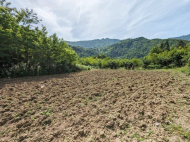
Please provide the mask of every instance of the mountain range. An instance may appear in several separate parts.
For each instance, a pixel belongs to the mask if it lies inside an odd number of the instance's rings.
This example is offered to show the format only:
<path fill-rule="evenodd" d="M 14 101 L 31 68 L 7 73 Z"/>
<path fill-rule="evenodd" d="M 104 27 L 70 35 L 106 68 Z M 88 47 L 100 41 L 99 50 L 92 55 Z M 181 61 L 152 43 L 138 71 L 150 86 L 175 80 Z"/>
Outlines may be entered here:
<path fill-rule="evenodd" d="M 138 37 L 140 38 L 122 40 L 122 41 L 119 42 L 105 47 L 95 48 L 87 48 L 76 46 L 71 46 L 80 57 L 84 57 L 95 56 L 99 54 L 104 54 L 109 57 L 116 58 L 125 58 L 129 59 L 136 58 L 140 58 L 145 57 L 154 46 L 158 45 L 158 46 L 162 44 L 160 43 L 166 43 L 164 42 L 168 41 L 170 47 L 176 47 L 180 41 L 179 39 L 152 39 L 152 40 L 142 37 Z M 186 44 L 190 41 L 184 40 L 182 41 Z"/>
<path fill-rule="evenodd" d="M 111 39 L 107 38 L 105 39 L 99 39 L 86 41 L 82 41 L 72 42 L 66 41 L 75 51 L 80 57 L 84 57 L 95 56 L 99 54 L 104 54 L 109 57 L 116 58 L 125 58 L 129 59 L 136 58 L 141 58 L 146 56 L 154 46 L 159 45 L 161 45 L 161 43 L 166 43 L 164 42 L 168 41 L 170 47 L 176 47 L 177 45 L 182 39 L 185 44 L 187 44 L 188 43 L 190 39 L 190 35 L 186 35 L 186 36 L 177 37 L 165 39 L 149 39 L 142 37 L 131 39 L 122 40 L 116 39 Z"/>
<path fill-rule="evenodd" d="M 190 42 L 190 33 L 189 35 L 184 35 L 179 37 L 175 37 L 172 39 L 176 39 L 189 40 Z"/>
<path fill-rule="evenodd" d="M 90 48 L 103 47 L 111 45 L 120 41 L 119 39 L 111 39 L 107 38 L 103 38 L 101 39 L 90 40 L 82 41 L 66 41 L 69 45 L 76 46 L 78 46 L 86 48 Z"/>

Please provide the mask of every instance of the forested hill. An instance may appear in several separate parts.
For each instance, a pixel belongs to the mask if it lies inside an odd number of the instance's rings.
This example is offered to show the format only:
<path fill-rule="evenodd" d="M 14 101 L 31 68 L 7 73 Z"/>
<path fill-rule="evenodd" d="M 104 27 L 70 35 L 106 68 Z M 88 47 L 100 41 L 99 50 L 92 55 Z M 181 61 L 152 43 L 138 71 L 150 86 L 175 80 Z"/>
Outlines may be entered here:
<path fill-rule="evenodd" d="M 144 38 L 145 37 L 138 37 L 140 38 L 133 39 L 129 39 L 123 40 L 117 43 L 113 44 L 112 45 L 100 48 L 85 48 L 73 46 L 73 50 L 75 50 L 77 54 L 81 57 L 87 57 L 99 54 L 104 54 L 107 56 L 114 58 L 126 58 L 128 59 L 145 57 L 150 51 L 154 46 L 164 44 L 167 40 L 168 42 L 170 47 L 177 47 L 180 41 L 181 40 L 175 39 L 152 39 L 152 40 Z M 184 39 L 184 43 L 188 43 L 190 41 L 185 41 Z"/>
<path fill-rule="evenodd" d="M 172 47 L 178 46 L 178 43 L 181 41 L 177 39 L 152 39 L 152 40 L 144 38 L 145 37 L 138 37 L 140 38 L 132 39 L 127 39 L 113 45 L 101 48 L 101 52 L 110 57 L 117 58 L 125 58 L 129 59 L 136 58 L 140 58 L 146 56 L 154 46 L 164 44 L 167 40 L 168 42 L 170 47 L 174 46 Z M 184 41 L 184 43 L 188 43 L 190 41 Z"/>
<path fill-rule="evenodd" d="M 111 45 L 120 41 L 121 40 L 115 39 L 104 38 L 102 39 L 89 40 L 85 41 L 77 41 L 73 42 L 69 41 L 65 41 L 70 45 L 75 46 L 85 47 L 84 48 L 103 47 Z"/>
<path fill-rule="evenodd" d="M 190 41 L 190 34 L 188 35 L 186 35 L 178 37 L 174 37 L 173 39 L 177 39 L 188 40 Z"/>
<path fill-rule="evenodd" d="M 80 57 L 85 57 L 94 56 L 99 54 L 99 49 L 97 48 L 86 48 L 78 46 L 71 46 L 70 44 L 70 46 L 79 56 Z"/>

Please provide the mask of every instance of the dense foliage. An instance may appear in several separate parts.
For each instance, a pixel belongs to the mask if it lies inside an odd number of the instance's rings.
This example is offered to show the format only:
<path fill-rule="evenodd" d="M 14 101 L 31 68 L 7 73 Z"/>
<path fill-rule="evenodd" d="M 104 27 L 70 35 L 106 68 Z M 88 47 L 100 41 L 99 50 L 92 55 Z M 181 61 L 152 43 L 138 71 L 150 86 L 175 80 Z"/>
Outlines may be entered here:
<path fill-rule="evenodd" d="M 143 58 L 143 67 L 146 68 L 166 68 L 166 69 L 168 68 L 181 67 L 186 65 L 190 56 L 190 44 L 189 42 L 186 46 L 185 43 L 183 41 L 179 41 L 178 46 L 176 47 L 169 47 L 166 43 L 159 46 L 155 46 L 145 58 Z"/>
<path fill-rule="evenodd" d="M 181 40 L 175 39 L 154 39 L 150 40 L 143 37 L 139 37 L 141 38 L 131 39 L 127 39 L 111 45 L 106 47 L 98 48 L 85 48 L 73 46 L 73 48 L 80 57 L 88 57 L 100 54 L 104 54 L 107 56 L 114 58 L 119 58 L 123 59 L 128 58 L 126 59 L 140 58 L 144 57 L 149 54 L 150 51 L 154 46 L 159 45 L 168 41 L 169 46 L 172 47 L 176 47 L 180 41 Z M 189 42 L 187 41 L 183 41 L 185 44 Z"/>
<path fill-rule="evenodd" d="M 188 64 L 189 67 L 190 65 L 189 61 L 190 59 L 190 43 L 186 44 L 184 41 L 180 40 L 178 42 L 176 46 L 177 47 L 170 46 L 169 42 L 167 39 L 166 41 L 162 43 L 159 45 L 154 46 L 150 51 L 150 52 L 146 57 L 139 59 L 135 59 L 135 58 L 128 60 L 130 59 L 115 59 L 108 57 L 104 56 L 106 55 L 100 54 L 101 55 L 86 58 L 82 58 L 79 60 L 81 64 L 86 65 L 93 66 L 101 68 L 107 68 L 116 69 L 120 67 L 123 67 L 127 69 L 131 69 L 139 67 L 146 69 L 159 69 L 163 68 L 165 69 L 178 67 L 182 67 Z"/>
<path fill-rule="evenodd" d="M 168 41 L 169 45 L 174 47 L 178 44 L 180 40 L 174 39 L 167 39 L 169 40 L 163 39 L 154 39 L 150 40 L 143 37 L 139 37 L 141 38 L 131 39 L 127 39 L 120 42 L 107 47 L 102 48 L 101 51 L 101 52 L 110 57 L 117 58 L 128 58 L 126 59 L 140 58 L 144 57 L 149 54 L 150 50 L 155 46 L 157 45 L 165 42 Z M 188 43 L 188 41 L 184 41 L 184 43 Z"/>
<path fill-rule="evenodd" d="M 69 41 L 65 41 L 70 45 L 74 46 L 78 46 L 86 48 L 90 48 L 103 47 L 111 45 L 120 41 L 121 40 L 115 39 L 111 39 L 107 38 L 103 39 L 105 38 L 101 39 L 90 40 L 84 41 L 77 41 L 73 42 Z"/>
<path fill-rule="evenodd" d="M 67 72 L 71 71 L 72 64 L 76 61 L 77 55 L 74 50 L 71 49 L 62 39 L 58 39 L 58 37 L 54 34 L 48 37 L 46 29 L 43 25 L 41 31 L 38 27 L 34 27 L 34 24 L 38 24 L 40 21 L 35 13 L 31 10 L 27 9 L 23 9 L 19 10 L 15 8 L 10 8 L 10 3 L 8 3 L 4 0 L 1 0 L 0 3 L 0 61 L 0 77 L 6 77 L 10 76 L 13 77 L 17 76 L 36 75 L 52 74 L 57 73 Z"/>
<path fill-rule="evenodd" d="M 85 57 L 94 56 L 99 54 L 99 49 L 97 48 L 86 48 L 78 46 L 69 46 L 81 57 Z"/>
<path fill-rule="evenodd" d="M 107 68 L 116 69 L 122 67 L 126 68 L 127 69 L 135 69 L 133 68 L 142 66 L 142 61 L 139 59 L 135 59 L 135 58 L 131 60 L 125 59 L 115 59 L 108 57 L 103 54 L 99 54 L 98 56 L 94 56 L 86 58 L 81 58 L 79 59 L 79 63 L 87 66 L 91 66 L 97 68 L 95 67 L 100 68 Z"/>

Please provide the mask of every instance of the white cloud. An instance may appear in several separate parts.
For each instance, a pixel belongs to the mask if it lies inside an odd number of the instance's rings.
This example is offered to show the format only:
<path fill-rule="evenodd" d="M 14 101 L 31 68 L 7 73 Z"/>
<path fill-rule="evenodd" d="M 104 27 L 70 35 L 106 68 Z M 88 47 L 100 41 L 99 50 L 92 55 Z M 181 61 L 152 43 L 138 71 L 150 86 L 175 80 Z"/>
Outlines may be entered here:
<path fill-rule="evenodd" d="M 109 38 L 117 38 L 121 39 L 138 37 L 140 36 L 144 36 L 148 38 L 165 38 L 170 37 L 177 36 L 181 34 L 189 34 L 187 30 L 190 23 L 190 21 L 186 19 L 189 18 L 190 7 L 190 0 L 134 0 L 89 0 L 46 0 L 15 0 L 11 3 L 15 6 L 24 8 L 27 7 L 33 9 L 43 21 L 42 23 L 47 27 L 49 33 L 57 33 L 60 38 L 64 38 L 66 40 L 82 40 L 102 38 L 108 37 Z"/>

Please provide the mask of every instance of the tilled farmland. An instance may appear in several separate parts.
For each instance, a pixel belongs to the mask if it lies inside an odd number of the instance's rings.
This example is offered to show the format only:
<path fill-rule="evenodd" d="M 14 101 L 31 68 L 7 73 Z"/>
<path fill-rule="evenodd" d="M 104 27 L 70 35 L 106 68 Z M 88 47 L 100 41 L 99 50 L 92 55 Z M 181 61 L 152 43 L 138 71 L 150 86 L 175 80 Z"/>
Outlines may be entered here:
<path fill-rule="evenodd" d="M 143 141 L 152 142 L 160 141 L 158 142 L 166 141 L 177 142 L 190 141 L 190 82 L 186 77 L 176 73 L 159 71 L 137 71 L 115 70 L 94 70 L 90 71 L 59 75 L 36 77 L 31 77 L 12 79 L 0 79 L 0 142 L 29 142 L 33 141 L 38 142 L 46 142 L 50 141 L 57 142 L 61 141 L 70 142 L 134 142 Z"/>

